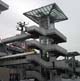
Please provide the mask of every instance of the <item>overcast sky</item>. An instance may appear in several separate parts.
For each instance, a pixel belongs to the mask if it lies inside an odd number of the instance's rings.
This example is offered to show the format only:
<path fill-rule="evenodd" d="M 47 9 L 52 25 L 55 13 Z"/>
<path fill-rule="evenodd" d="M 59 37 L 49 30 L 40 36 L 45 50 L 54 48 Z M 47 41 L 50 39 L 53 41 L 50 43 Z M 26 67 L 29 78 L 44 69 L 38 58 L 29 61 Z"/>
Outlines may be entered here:
<path fill-rule="evenodd" d="M 34 23 L 26 17 L 23 14 L 23 13 L 33 9 L 38 8 L 42 6 L 47 5 L 51 3 L 55 3 L 53 2 L 57 3 L 57 4 L 63 11 L 67 16 L 69 19 L 66 21 L 61 22 L 57 23 L 56 24 L 56 28 L 62 32 L 67 38 L 67 43 L 61 44 L 61 46 L 62 46 L 68 50 L 69 51 L 76 51 L 80 52 L 80 0 L 1 0 L 5 2 L 9 5 L 9 10 L 5 11 L 0 14 L 0 37 L 3 38 L 9 37 L 14 35 L 18 33 L 16 30 L 16 25 L 17 25 L 16 23 L 20 21 L 25 21 L 27 23 L 28 21 L 30 26 L 31 25 L 36 24 Z"/>

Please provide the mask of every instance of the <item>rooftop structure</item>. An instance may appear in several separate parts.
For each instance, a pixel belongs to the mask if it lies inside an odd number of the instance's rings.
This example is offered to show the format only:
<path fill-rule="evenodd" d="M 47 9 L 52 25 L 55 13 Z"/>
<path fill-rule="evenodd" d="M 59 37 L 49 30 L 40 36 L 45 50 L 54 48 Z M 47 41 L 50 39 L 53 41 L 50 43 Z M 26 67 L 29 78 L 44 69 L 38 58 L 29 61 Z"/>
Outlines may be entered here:
<path fill-rule="evenodd" d="M 48 16 L 50 17 L 50 21 L 53 22 L 58 22 L 63 21 L 69 19 L 67 17 L 63 12 L 57 5 L 56 3 L 52 4 L 36 9 L 28 12 L 26 12 L 23 14 L 32 20 L 36 23 L 39 24 L 41 22 L 39 22 L 41 17 Z"/>

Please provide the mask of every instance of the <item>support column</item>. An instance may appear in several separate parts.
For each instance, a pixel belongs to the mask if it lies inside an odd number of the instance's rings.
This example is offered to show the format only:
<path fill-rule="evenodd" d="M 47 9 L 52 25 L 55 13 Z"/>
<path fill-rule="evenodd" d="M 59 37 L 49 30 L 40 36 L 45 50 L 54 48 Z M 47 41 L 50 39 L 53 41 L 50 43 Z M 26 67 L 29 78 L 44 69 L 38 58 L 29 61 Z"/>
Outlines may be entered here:
<path fill-rule="evenodd" d="M 50 19 L 49 16 L 43 16 L 45 17 L 41 17 L 39 22 L 41 23 L 39 24 L 40 26 L 41 27 L 45 29 L 45 30 L 54 29 L 54 24 L 52 23 L 50 23 Z M 46 46 L 47 45 L 51 45 L 52 39 L 45 36 L 40 36 L 39 39 L 40 39 L 40 43 Z M 42 56 L 41 56 L 45 61 L 44 57 L 45 58 L 49 60 L 49 53 L 44 50 L 41 51 Z"/>

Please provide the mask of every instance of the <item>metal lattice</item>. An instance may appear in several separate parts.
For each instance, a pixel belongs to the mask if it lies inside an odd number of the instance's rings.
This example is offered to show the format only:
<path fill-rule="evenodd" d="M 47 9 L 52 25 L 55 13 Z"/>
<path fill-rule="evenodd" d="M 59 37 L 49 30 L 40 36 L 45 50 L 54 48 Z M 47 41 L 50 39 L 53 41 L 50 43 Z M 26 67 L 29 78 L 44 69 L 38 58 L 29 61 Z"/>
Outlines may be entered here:
<path fill-rule="evenodd" d="M 49 16 L 52 20 L 53 21 L 54 19 L 54 22 L 57 22 L 69 19 L 67 17 L 58 6 L 54 3 L 55 4 L 51 4 L 37 9 L 27 12 L 26 12 L 23 14 L 32 20 L 36 23 L 39 24 L 39 19 L 44 16 Z"/>

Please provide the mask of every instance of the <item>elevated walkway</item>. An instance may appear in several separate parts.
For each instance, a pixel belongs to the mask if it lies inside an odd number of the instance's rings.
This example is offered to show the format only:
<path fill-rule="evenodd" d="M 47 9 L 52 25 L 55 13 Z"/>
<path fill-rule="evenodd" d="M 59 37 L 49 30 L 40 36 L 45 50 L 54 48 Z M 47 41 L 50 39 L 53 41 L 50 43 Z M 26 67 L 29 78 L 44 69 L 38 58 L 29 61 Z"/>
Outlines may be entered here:
<path fill-rule="evenodd" d="M 16 66 L 24 64 L 31 64 L 29 63 L 34 62 L 45 68 L 49 69 L 53 69 L 53 63 L 54 61 L 54 68 L 56 69 L 67 70 L 72 72 L 74 70 L 64 61 L 66 60 L 60 60 L 62 61 L 56 60 L 55 59 L 52 63 L 52 61 L 46 61 L 41 58 L 40 55 L 36 54 L 33 52 L 26 52 L 28 53 L 24 53 L 13 55 L 4 56 L 0 57 L 0 66 L 2 67 L 11 66 L 15 66 L 16 64 Z M 76 67 L 76 72 L 79 73 L 80 73 L 80 68 Z"/>
<path fill-rule="evenodd" d="M 11 37 L 4 39 L 1 40 L 0 44 L 2 44 L 11 43 L 16 41 L 28 39 L 32 37 L 31 35 L 27 33 L 28 34 L 24 33 L 26 34 L 22 34 Z"/>
<path fill-rule="evenodd" d="M 69 64 L 64 61 L 66 60 L 58 60 L 56 61 L 55 62 L 55 67 L 58 69 L 67 70 L 72 72 L 72 68 L 68 65 Z"/>
<path fill-rule="evenodd" d="M 54 29 L 50 29 L 48 30 L 41 27 L 33 26 L 26 28 L 26 31 L 31 34 L 39 38 L 39 36 L 48 36 L 49 38 L 53 38 L 54 42 L 58 43 L 65 42 L 66 42 L 66 37 L 55 28 Z"/>
<path fill-rule="evenodd" d="M 39 64 L 43 67 L 48 68 L 53 68 L 53 64 L 50 62 L 46 62 L 45 60 L 41 59 L 39 55 L 38 54 L 34 54 L 34 52 L 27 52 L 29 53 L 24 53 L 13 55 L 11 55 L 0 57 L 0 66 L 9 66 L 14 65 L 27 64 L 31 62 L 32 61 L 34 61 Z"/>
<path fill-rule="evenodd" d="M 67 55 L 67 50 L 63 48 L 58 45 L 55 44 L 51 45 L 44 45 L 35 40 L 29 40 L 31 41 L 26 41 L 26 44 L 31 48 L 35 48 L 40 50 L 44 50 L 50 52 L 54 53 L 52 54 L 55 55 L 53 54 L 65 56 Z"/>
<path fill-rule="evenodd" d="M 28 61 L 33 61 L 39 64 L 43 67 L 48 68 L 53 68 L 53 64 L 49 61 L 46 61 L 42 59 L 37 55 L 31 55 L 26 58 Z"/>

